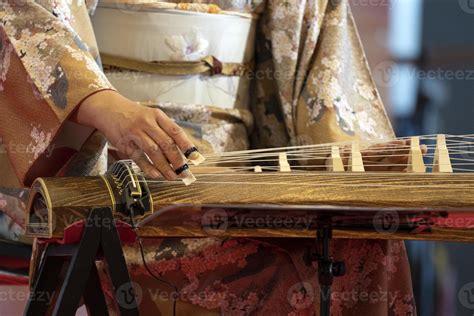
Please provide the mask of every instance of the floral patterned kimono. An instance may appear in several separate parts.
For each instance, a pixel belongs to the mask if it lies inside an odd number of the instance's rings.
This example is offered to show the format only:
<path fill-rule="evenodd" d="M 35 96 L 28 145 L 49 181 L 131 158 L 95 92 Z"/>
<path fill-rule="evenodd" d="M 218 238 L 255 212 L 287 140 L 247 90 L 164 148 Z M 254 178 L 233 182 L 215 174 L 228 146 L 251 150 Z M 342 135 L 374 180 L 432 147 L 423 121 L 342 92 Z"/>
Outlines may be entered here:
<path fill-rule="evenodd" d="M 87 10 L 94 5 L 80 0 L 16 1 L 3 1 L 0 5 L 0 136 L 3 140 L 0 155 L 0 208 L 7 221 L 1 232 L 3 238 L 19 239 L 24 226 L 26 187 L 36 176 L 83 175 L 105 172 L 106 143 L 100 134 L 69 122 L 68 117 L 85 97 L 104 89 L 114 89 L 103 74 Z M 254 121 L 254 129 L 236 128 L 243 140 L 239 145 L 252 143 L 254 147 L 270 147 L 304 143 L 321 143 L 355 139 L 381 139 L 393 137 L 393 133 L 370 74 L 347 0 L 302 0 L 298 1 L 270 0 L 266 3 L 255 2 L 261 15 L 259 22 L 255 71 L 271 74 L 256 81 L 253 101 L 250 108 Z M 303 264 L 303 249 L 314 240 L 276 239 L 220 239 L 214 238 L 192 239 L 144 239 L 146 260 L 152 272 L 179 287 L 177 315 L 268 315 L 317 315 L 319 310 L 319 290 L 317 286 L 317 267 Z M 334 240 L 333 245 L 334 258 L 346 261 L 347 273 L 334 281 L 332 310 L 334 315 L 412 315 L 416 313 L 406 252 L 403 242 L 375 240 Z M 172 311 L 172 288 L 152 278 L 144 267 L 137 244 L 123 246 L 131 277 L 138 286 L 139 307 L 143 315 L 170 315 Z M 192 134 L 196 142 L 217 148 L 212 139 L 202 136 L 222 127 L 221 115 L 214 115 L 213 107 L 196 107 L 195 111 L 205 111 L 207 115 L 192 123 L 205 125 L 205 129 Z M 219 4 L 228 3 L 230 8 L 255 8 L 250 1 L 218 0 Z M 114 293 L 104 284 L 109 299 L 114 299 Z M 245 120 L 229 120 L 236 125 L 245 126 Z M 104 279 L 107 270 L 100 266 Z M 233 146 L 224 146 L 226 150 L 233 150 Z M 111 303 L 111 314 L 116 310 Z M 192 121 L 194 115 L 185 118 Z"/>

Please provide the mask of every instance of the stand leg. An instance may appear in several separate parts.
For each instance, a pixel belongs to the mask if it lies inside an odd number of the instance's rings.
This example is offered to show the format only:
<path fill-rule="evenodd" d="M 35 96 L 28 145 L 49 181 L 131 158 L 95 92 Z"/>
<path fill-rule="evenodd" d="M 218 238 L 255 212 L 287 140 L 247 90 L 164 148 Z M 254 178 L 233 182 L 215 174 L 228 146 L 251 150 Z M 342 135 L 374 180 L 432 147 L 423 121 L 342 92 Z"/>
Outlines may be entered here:
<path fill-rule="evenodd" d="M 42 258 L 38 275 L 32 294 L 29 299 L 25 312 L 26 316 L 45 315 L 50 307 L 53 295 L 58 281 L 57 277 L 68 257 L 72 257 L 63 283 L 54 307 L 53 316 L 75 315 L 81 296 L 83 298 L 90 315 L 97 316 L 108 315 L 106 304 L 95 263 L 96 256 L 102 251 L 109 268 L 109 272 L 115 291 L 127 295 L 126 299 L 118 304 L 122 315 L 139 315 L 138 306 L 129 275 L 123 253 L 120 240 L 110 208 L 97 208 L 92 210 L 84 228 L 81 240 L 78 245 L 58 245 L 52 244 L 48 246 Z M 116 294 L 115 299 L 119 300 L 120 296 Z"/>
<path fill-rule="evenodd" d="M 53 315 L 75 315 L 79 303 L 87 283 L 90 273 L 92 265 L 95 265 L 95 257 L 99 250 L 101 229 L 99 224 L 101 219 L 102 209 L 94 209 L 91 214 L 84 229 L 81 241 L 72 258 L 67 272 L 54 310 Z"/>
<path fill-rule="evenodd" d="M 329 252 L 329 242 L 332 237 L 332 231 L 330 227 L 323 227 L 322 229 L 318 229 L 317 236 L 317 247 L 319 248 L 318 273 L 318 278 L 320 286 L 320 316 L 330 316 L 331 294 L 331 286 L 333 281 L 332 266 L 332 259 Z"/>
<path fill-rule="evenodd" d="M 33 316 L 37 315 L 41 316 L 46 314 L 49 307 L 52 302 L 58 279 L 53 277 L 58 275 L 62 268 L 64 263 L 64 259 L 60 257 L 51 257 L 47 255 L 49 249 L 47 248 L 44 255 L 41 260 L 38 276 L 28 300 L 24 315 L 27 316 Z"/>
<path fill-rule="evenodd" d="M 331 286 L 321 285 L 320 288 L 320 316 L 330 316 L 331 296 Z"/>
<path fill-rule="evenodd" d="M 120 239 L 113 220 L 112 214 L 110 211 L 104 213 L 104 220 L 113 224 L 103 227 L 101 236 L 104 255 L 108 268 L 111 281 L 113 285 L 116 301 L 120 310 L 121 315 L 126 316 L 130 315 L 132 316 L 139 315 L 138 306 L 136 299 L 136 293 L 130 278 L 121 246 Z"/>
<path fill-rule="evenodd" d="M 345 275 L 345 266 L 343 262 L 335 262 L 330 254 L 330 246 L 329 244 L 332 237 L 332 227 L 327 225 L 317 229 L 317 234 L 316 247 L 316 251 L 314 252 L 310 250 L 306 252 L 304 257 L 306 264 L 310 265 L 317 260 L 318 264 L 318 278 L 320 290 L 320 316 L 330 316 L 331 298 L 331 288 L 334 277 Z"/>
<path fill-rule="evenodd" d="M 108 311 L 107 306 L 100 281 L 98 273 L 97 268 L 94 263 L 91 269 L 88 281 L 86 285 L 85 291 L 83 295 L 84 302 L 86 306 L 89 316 L 97 316 L 108 315 Z"/>

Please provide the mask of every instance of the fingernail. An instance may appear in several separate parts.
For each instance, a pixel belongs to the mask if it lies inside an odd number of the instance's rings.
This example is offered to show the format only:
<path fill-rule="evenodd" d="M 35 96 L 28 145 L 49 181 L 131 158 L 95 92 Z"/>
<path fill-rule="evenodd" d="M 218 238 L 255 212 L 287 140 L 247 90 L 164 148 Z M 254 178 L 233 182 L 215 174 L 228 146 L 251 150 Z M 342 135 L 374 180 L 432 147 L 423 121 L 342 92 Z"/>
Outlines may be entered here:
<path fill-rule="evenodd" d="M 194 152 L 189 156 L 189 160 L 196 166 L 197 166 L 203 162 L 205 161 L 205 157 L 198 152 Z"/>
<path fill-rule="evenodd" d="M 190 160 L 193 164 L 197 166 L 198 165 L 205 161 L 205 157 L 201 155 L 196 147 L 191 147 L 191 148 L 187 150 L 184 154 L 185 157 Z"/>
<path fill-rule="evenodd" d="M 169 180 L 177 180 L 177 176 L 175 172 L 171 170 L 167 171 L 166 175 L 167 174 L 168 181 Z"/>
<path fill-rule="evenodd" d="M 190 170 L 186 170 L 182 172 L 180 176 L 184 184 L 187 186 L 195 182 L 196 180 L 196 179 Z"/>
<path fill-rule="evenodd" d="M 156 170 L 152 170 L 151 173 L 152 178 L 156 179 L 160 177 L 161 174 Z"/>

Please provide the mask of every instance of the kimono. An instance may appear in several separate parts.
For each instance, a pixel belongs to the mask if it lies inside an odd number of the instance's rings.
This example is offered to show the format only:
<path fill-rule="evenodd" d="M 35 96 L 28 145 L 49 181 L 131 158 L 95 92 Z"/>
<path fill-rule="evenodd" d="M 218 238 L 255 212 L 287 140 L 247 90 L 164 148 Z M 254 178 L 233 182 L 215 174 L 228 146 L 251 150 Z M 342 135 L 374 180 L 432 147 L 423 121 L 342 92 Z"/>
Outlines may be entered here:
<path fill-rule="evenodd" d="M 359 139 L 389 139 L 394 135 L 368 67 L 347 0 L 245 1 L 220 0 L 211 2 L 236 10 L 252 10 L 260 15 L 258 33 L 255 71 L 268 75 L 256 77 L 250 109 L 254 128 L 231 109 L 227 115 L 236 119 L 220 122 L 221 115 L 211 106 L 187 106 L 191 114 L 185 115 L 175 107 L 168 114 L 181 121 L 206 126 L 200 133 L 193 132 L 191 136 L 199 143 L 212 149 L 233 150 L 234 146 L 219 143 L 229 130 L 244 140 L 235 146 L 269 147 Z M 2 2 L 0 12 L 0 136 L 2 140 L 0 190 L 0 206 L 9 223 L 2 233 L 5 237 L 19 239 L 24 228 L 26 188 L 38 176 L 98 174 L 105 171 L 107 143 L 98 132 L 69 122 L 68 118 L 82 100 L 99 91 L 113 88 L 101 70 L 99 55 L 87 12 L 96 4 L 77 0 Z M 177 299 L 177 314 L 208 315 L 317 315 L 319 308 L 319 291 L 317 280 L 317 265 L 307 266 L 303 261 L 303 251 L 315 240 L 275 239 L 220 239 L 146 238 L 144 242 L 146 265 L 158 276 L 177 287 L 179 292 L 152 277 L 144 266 L 137 243 L 124 245 L 125 255 L 142 315 L 168 315 L 172 314 L 173 300 Z M 403 242 L 376 240 L 332 240 L 334 259 L 346 261 L 347 273 L 334 280 L 332 310 L 334 315 L 416 315 L 406 250 Z M 112 301 L 118 295 L 104 282 L 111 314 L 118 312 Z M 107 269 L 102 263 L 99 267 L 102 279 L 106 280 Z M 217 137 L 204 137 L 206 130 Z"/>

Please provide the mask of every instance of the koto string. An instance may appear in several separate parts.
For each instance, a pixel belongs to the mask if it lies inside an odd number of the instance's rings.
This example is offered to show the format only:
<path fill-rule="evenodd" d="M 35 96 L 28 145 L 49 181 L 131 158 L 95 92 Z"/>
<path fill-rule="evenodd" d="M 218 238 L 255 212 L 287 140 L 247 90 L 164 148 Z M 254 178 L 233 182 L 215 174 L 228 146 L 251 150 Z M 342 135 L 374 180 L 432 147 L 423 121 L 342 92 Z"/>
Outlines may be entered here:
<path fill-rule="evenodd" d="M 278 165 L 268 166 L 261 166 L 262 170 L 269 171 L 266 175 L 279 176 L 278 180 L 271 182 L 262 181 L 262 173 L 253 173 L 254 166 L 215 166 L 210 163 L 206 164 L 217 172 L 194 173 L 198 181 L 194 185 L 204 184 L 234 186 L 238 189 L 240 185 L 286 185 L 290 187 L 295 185 L 295 179 L 301 182 L 301 177 L 309 179 L 297 184 L 304 186 L 314 186 L 348 187 L 361 186 L 378 188 L 387 187 L 399 187 L 414 188 L 418 187 L 449 188 L 454 185 L 458 189 L 472 189 L 474 178 L 457 177 L 460 173 L 465 174 L 474 172 L 474 169 L 464 168 L 474 165 L 474 133 L 473 135 L 455 136 L 446 135 L 446 142 L 453 168 L 459 174 L 437 174 L 432 176 L 428 173 L 420 175 L 419 181 L 424 181 L 423 185 L 402 183 L 405 177 L 414 174 L 403 172 L 388 172 L 384 171 L 378 172 L 362 173 L 334 173 L 339 177 L 343 179 L 334 183 L 308 183 L 308 181 L 317 181 L 318 175 L 331 173 L 322 170 L 327 168 L 324 164 L 318 165 L 294 165 L 290 167 L 295 171 L 288 173 L 275 173 L 279 169 Z M 273 162 L 279 162 L 278 156 L 283 150 L 287 152 L 287 158 L 289 162 L 297 162 L 308 158 L 325 160 L 331 151 L 331 145 L 324 144 L 322 145 L 312 145 L 231 152 L 207 156 L 208 160 L 214 159 L 215 163 L 255 163 L 260 161 Z M 369 167 L 395 167 L 406 166 L 407 162 L 395 163 L 389 163 L 381 161 L 365 161 L 365 158 L 383 158 L 407 156 L 401 153 L 407 153 L 411 147 L 406 145 L 383 145 L 360 151 L 370 155 L 364 155 L 364 166 Z M 128 186 L 132 183 L 142 183 L 171 186 L 187 190 L 181 181 L 168 181 L 164 179 L 131 181 L 131 176 L 128 169 L 122 169 L 118 176 L 121 183 Z M 364 180 L 374 181 L 388 179 L 401 181 L 400 184 L 359 183 Z M 435 144 L 425 144 L 428 153 L 423 156 L 428 159 L 434 158 Z M 223 179 L 226 176 L 237 176 L 245 174 L 245 181 Z M 350 153 L 350 141 L 337 144 L 345 144 L 349 147 L 340 148 L 341 156 L 345 153 Z M 436 135 L 424 137 L 422 141 L 436 141 Z M 138 175 L 145 175 L 137 168 L 130 168 Z M 344 183 L 352 179 L 359 180 L 358 184 Z M 344 166 L 348 166 L 347 157 L 343 157 Z M 198 171 L 201 167 L 191 167 L 191 171 Z M 111 170 L 116 172 L 120 166 L 115 165 Z M 439 179 L 444 180 L 445 184 L 438 183 Z M 380 144 L 380 141 L 376 141 L 372 144 Z M 98 194 L 93 192 L 91 196 L 95 196 Z M 361 142 L 361 146 L 368 144 Z"/>
<path fill-rule="evenodd" d="M 340 187 L 372 187 L 377 188 L 391 187 L 414 188 L 451 188 L 454 186 L 458 189 L 465 189 L 472 190 L 474 183 L 474 178 L 470 178 L 466 180 L 450 177 L 450 183 L 445 185 L 429 184 L 425 183 L 421 185 L 409 184 L 411 185 L 401 184 L 398 185 L 394 184 L 368 184 L 328 183 L 299 183 L 298 185 L 302 186 L 325 187 L 323 186 Z M 281 182 L 271 182 L 227 181 L 207 181 L 199 180 L 200 176 L 214 177 L 217 179 L 221 176 L 225 176 L 230 174 L 201 174 L 196 175 L 199 181 L 192 185 L 206 184 L 217 185 L 215 184 L 226 185 L 232 185 L 238 188 L 243 184 L 252 185 L 294 185 L 295 181 Z M 143 183 L 151 185 L 155 184 L 167 186 L 173 186 L 185 189 L 186 188 L 181 181 L 157 180 L 139 180 L 138 183 Z M 100 193 L 94 192 L 90 194 L 84 194 L 83 197 L 88 198 L 100 196 Z M 383 179 L 383 173 L 381 173 L 371 180 Z M 306 173 L 296 173 L 300 176 L 306 176 L 311 175 Z M 436 181 L 437 177 L 428 180 Z M 258 176 L 258 174 L 252 173 L 252 176 Z M 408 173 L 401 173 L 396 176 L 406 174 Z M 394 175 L 389 173 L 385 173 L 385 175 Z M 458 183 L 464 184 L 458 187 Z M 127 185 L 133 182 L 130 181 Z M 155 188 L 150 186 L 150 189 Z"/>
<path fill-rule="evenodd" d="M 370 174 L 370 180 L 375 181 L 380 180 L 384 180 L 386 176 L 397 176 L 402 184 L 376 184 L 372 183 L 364 184 L 359 183 L 355 184 L 346 183 L 347 179 L 344 178 L 345 173 L 337 173 L 338 176 L 343 178 L 337 181 L 345 181 L 342 183 L 298 183 L 298 185 L 305 186 L 321 187 L 325 186 L 338 187 L 377 187 L 381 188 L 388 187 L 417 188 L 415 187 L 426 188 L 451 188 L 454 186 L 458 189 L 467 189 L 472 190 L 474 183 L 474 177 L 470 177 L 466 179 L 458 178 L 454 176 L 456 174 L 438 174 L 433 177 L 422 178 L 420 180 L 433 182 L 420 185 L 411 184 L 407 185 L 403 183 L 403 177 L 409 175 L 414 175 L 409 173 L 374 172 Z M 300 173 L 286 173 L 284 178 L 288 181 L 268 182 L 259 181 L 261 174 L 253 173 L 246 174 L 247 177 L 255 178 L 257 181 L 222 181 L 222 176 L 236 175 L 235 173 L 203 174 L 195 174 L 199 181 L 192 185 L 207 184 L 217 185 L 219 184 L 236 186 L 238 189 L 242 184 L 255 185 L 286 185 L 290 186 L 295 185 L 295 181 L 292 180 L 292 176 L 305 177 L 321 175 L 321 173 L 308 172 Z M 155 184 L 167 186 L 173 186 L 187 190 L 181 181 L 172 181 L 164 180 L 139 180 L 138 183 L 143 183 L 151 185 Z M 367 179 L 366 173 L 357 173 L 357 176 L 352 174 L 351 178 L 358 180 Z M 436 183 L 440 176 L 443 176 L 445 181 L 449 179 L 449 184 L 443 185 Z M 94 192 L 83 196 L 84 198 L 97 197 L 101 193 Z M 219 180 L 217 181 L 204 181 L 201 177 Z M 271 174 L 276 175 L 276 173 L 267 173 L 267 176 Z M 131 181 L 125 185 L 130 185 Z M 418 174 L 421 176 L 426 174 Z M 460 184 L 463 186 L 458 186 Z"/>
<path fill-rule="evenodd" d="M 252 166 L 240 166 L 236 167 L 213 167 L 213 169 L 221 169 L 221 171 L 217 171 L 213 173 L 197 173 L 194 175 L 198 177 L 204 175 L 208 176 L 229 175 L 238 175 L 237 171 L 248 172 L 245 174 L 258 176 L 258 173 L 250 172 L 255 168 Z M 474 172 L 474 170 L 469 169 L 457 168 L 459 166 L 474 166 L 474 160 L 461 158 L 452 158 L 452 160 L 457 160 L 464 161 L 459 163 L 457 162 L 452 163 L 453 169 L 455 171 Z M 393 164 L 389 164 L 379 161 L 373 161 L 373 162 L 364 164 L 365 167 L 406 167 L 407 163 Z M 312 169 L 306 172 L 302 175 L 313 175 L 315 174 L 310 172 L 315 169 L 326 169 L 326 165 L 298 165 L 290 167 L 293 169 Z M 261 166 L 262 170 L 277 171 L 279 170 L 279 166 Z M 127 175 L 122 181 L 123 184 L 130 179 L 130 175 Z M 281 173 L 282 178 L 283 177 L 291 176 L 291 173 Z M 408 173 L 403 172 L 399 172 L 398 176 L 402 177 Z M 144 172 L 136 172 L 137 175 L 145 176 Z M 392 177 L 397 172 L 389 172 Z M 346 167 L 351 165 L 347 163 L 342 165 Z M 383 172 L 376 172 L 382 176 Z M 134 181 L 130 181 L 125 185 L 128 185 Z M 191 170 L 200 169 L 199 168 L 191 168 Z M 300 177 L 303 173 L 297 173 Z M 292 158 L 287 160 L 293 160 Z M 371 174 L 372 178 L 373 174 Z"/>
<path fill-rule="evenodd" d="M 282 148 L 276 149 L 268 149 L 263 151 L 259 150 L 253 151 L 255 150 L 236 152 L 231 152 L 223 153 L 218 155 L 214 154 L 208 155 L 207 159 L 218 159 L 234 157 L 258 157 L 258 155 L 267 155 L 276 154 L 280 152 L 286 152 L 289 154 L 298 153 L 300 152 L 304 154 L 313 153 L 311 154 L 320 153 L 330 153 L 332 145 L 326 145 L 323 147 L 315 147 L 318 145 L 311 145 L 311 147 L 306 146 L 305 148 L 291 147 Z M 410 149 L 410 146 L 406 145 L 392 145 L 394 144 L 386 146 L 375 146 L 372 148 L 365 149 L 362 151 L 371 152 L 400 151 Z M 466 147 L 471 148 L 474 143 L 472 142 L 459 142 L 455 144 L 457 145 L 447 144 L 447 147 L 453 149 Z M 428 149 L 436 148 L 436 144 L 426 144 L 422 145 Z M 340 147 L 340 151 L 346 152 L 350 152 L 350 146 L 346 146 L 344 147 Z"/>
<path fill-rule="evenodd" d="M 236 159 L 246 159 L 264 157 L 274 156 L 278 156 L 282 151 L 272 153 L 245 154 L 239 153 L 233 155 L 229 155 L 232 153 L 225 153 L 219 156 L 208 155 L 207 160 L 215 161 L 216 160 L 224 160 L 233 158 Z M 410 150 L 410 146 L 391 146 L 387 147 L 371 148 L 361 150 L 361 152 L 368 153 L 380 153 L 386 156 L 385 153 L 390 152 L 407 152 Z M 326 150 L 313 151 L 307 150 L 291 151 L 292 150 L 286 151 L 286 155 L 299 155 L 322 154 L 326 155 L 331 153 L 331 149 L 329 146 Z M 470 150 L 462 150 L 466 148 L 469 149 L 474 147 L 474 143 L 470 144 L 460 145 L 447 145 L 447 149 L 456 152 L 474 153 Z M 352 149 L 348 148 L 340 148 L 340 153 L 350 153 Z M 436 149 L 436 145 L 421 145 L 428 150 Z"/>
<path fill-rule="evenodd" d="M 230 174 L 237 171 L 244 172 L 250 171 L 255 167 L 251 166 L 214 166 L 217 164 L 230 164 L 235 163 L 240 164 L 264 162 L 279 162 L 279 156 L 282 151 L 286 151 L 288 162 L 295 162 L 309 160 L 320 160 L 325 161 L 331 153 L 331 149 L 334 144 L 319 144 L 315 145 L 309 145 L 275 148 L 228 152 L 220 154 L 208 155 L 207 160 L 198 167 L 194 167 L 190 170 L 199 170 L 199 168 L 208 166 L 214 169 L 222 169 L 208 176 L 212 176 L 216 174 Z M 407 162 L 393 163 L 389 163 L 382 161 L 375 161 L 371 158 L 398 158 L 406 157 L 411 147 L 408 145 L 400 145 L 396 143 L 398 141 L 409 140 L 410 136 L 391 140 L 386 140 L 381 145 L 380 141 L 364 142 L 360 144 L 367 146 L 374 143 L 374 146 L 360 151 L 364 154 L 363 158 L 365 167 L 407 167 Z M 465 139 L 474 140 L 474 134 L 468 135 L 456 136 L 446 135 L 446 146 L 451 156 L 451 163 L 454 171 L 465 172 L 473 172 L 473 170 L 458 167 L 470 166 L 474 165 L 474 159 L 456 157 L 456 155 L 474 155 L 474 151 L 468 150 L 474 147 L 474 141 L 468 141 Z M 344 166 L 349 167 L 348 155 L 351 151 L 350 145 L 351 141 L 335 143 L 336 145 L 345 146 L 340 148 L 341 157 L 345 160 Z M 307 169 L 325 169 L 327 168 L 323 162 L 319 165 L 312 164 L 308 165 L 298 165 L 290 167 L 299 171 Z M 435 158 L 434 151 L 436 148 L 436 144 L 421 144 L 428 152 L 423 156 L 428 159 Z M 123 183 L 131 178 L 127 168 L 119 173 L 119 180 Z M 419 137 L 423 141 L 435 141 L 438 135 L 428 135 Z M 261 166 L 262 170 L 277 171 L 279 166 Z M 138 175 L 144 175 L 143 172 L 134 169 Z M 130 181 L 127 185 L 134 182 Z"/>
<path fill-rule="evenodd" d="M 224 154 L 221 156 L 215 156 L 209 155 L 206 161 L 201 165 L 210 165 L 219 162 L 223 163 L 253 161 L 260 158 L 277 157 L 282 152 L 268 153 L 264 154 L 246 154 L 248 155 L 241 154 L 230 156 L 231 153 Z M 378 148 L 363 150 L 361 152 L 366 153 L 370 153 L 370 155 L 364 155 L 364 157 L 390 157 L 400 155 L 395 152 L 402 152 L 408 154 L 410 147 L 408 146 L 396 146 L 399 148 L 389 147 L 385 147 L 389 149 L 387 150 L 384 148 Z M 317 159 L 324 159 L 328 157 L 332 151 L 328 147 L 326 150 L 317 152 L 317 151 L 302 150 L 298 151 L 287 151 L 286 153 L 290 160 L 292 156 Z M 474 155 L 474 151 L 468 150 L 463 150 L 463 148 L 468 148 L 466 149 L 474 148 L 474 143 L 471 145 L 457 145 L 453 147 L 452 145 L 447 145 L 448 151 L 452 154 L 463 154 Z M 437 147 L 434 145 L 424 145 L 428 152 L 433 151 Z M 350 148 L 345 148 L 340 150 L 341 154 L 350 154 Z M 321 156 L 317 156 L 314 154 L 322 154 Z"/>
<path fill-rule="evenodd" d="M 241 154 L 261 153 L 275 151 L 283 151 L 287 149 L 305 149 L 310 148 L 308 149 L 315 148 L 329 148 L 334 145 L 342 147 L 344 145 L 349 145 L 353 143 L 353 141 L 347 141 L 343 142 L 340 142 L 328 144 L 321 144 L 305 145 L 286 147 L 273 148 L 259 149 L 252 150 L 236 151 L 222 154 L 217 156 L 226 156 L 234 154 Z M 382 142 L 386 143 L 403 140 L 410 140 L 410 136 L 405 138 L 399 138 L 384 140 L 366 141 L 360 143 L 367 144 L 375 144 L 373 145 L 379 144 Z M 430 138 L 426 137 L 423 139 L 429 139 L 436 140 L 436 134 Z M 208 157 L 213 157 L 217 155 L 211 155 Z"/>
<path fill-rule="evenodd" d="M 316 187 L 327 186 L 358 187 L 394 187 L 415 188 L 419 187 L 424 188 L 428 187 L 433 188 L 447 188 L 451 187 L 457 183 L 456 179 L 452 179 L 451 183 L 443 185 L 437 184 L 428 184 L 424 183 L 420 185 L 410 184 L 375 184 L 371 183 L 365 184 L 358 183 L 354 184 L 346 183 L 340 184 L 342 183 L 298 183 L 299 186 Z M 240 186 L 244 184 L 247 185 L 294 185 L 294 181 L 284 182 L 275 182 L 245 181 L 203 181 L 198 179 L 198 183 L 197 181 L 196 184 L 216 184 L 235 185 Z M 139 180 L 138 183 L 143 183 L 152 184 L 157 183 L 173 185 L 174 183 L 180 186 L 184 185 L 180 181 L 158 180 Z M 457 189 L 472 189 L 472 186 L 468 186 L 468 184 L 474 184 L 474 179 L 472 180 L 464 180 L 458 181 L 462 184 L 464 184 L 467 186 L 456 186 Z M 214 174 L 210 174 L 206 176 L 215 176 Z M 431 180 L 437 180 L 435 178 Z M 303 174 L 299 174 L 300 176 Z"/>

